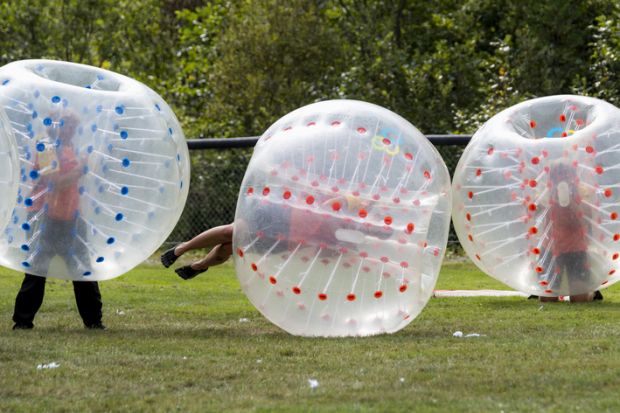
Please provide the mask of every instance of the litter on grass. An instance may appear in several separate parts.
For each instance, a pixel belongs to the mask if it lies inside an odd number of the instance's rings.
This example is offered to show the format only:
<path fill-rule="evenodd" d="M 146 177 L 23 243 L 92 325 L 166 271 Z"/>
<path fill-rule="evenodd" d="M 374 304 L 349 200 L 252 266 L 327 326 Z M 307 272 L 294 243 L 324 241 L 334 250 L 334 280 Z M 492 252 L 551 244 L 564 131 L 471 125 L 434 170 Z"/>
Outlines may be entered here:
<path fill-rule="evenodd" d="M 461 331 L 456 331 L 453 333 L 453 337 L 460 338 L 467 338 L 480 337 L 485 336 L 478 333 L 473 333 L 465 334 Z"/>
<path fill-rule="evenodd" d="M 60 364 L 55 362 L 50 362 L 52 363 L 42 364 L 38 364 L 37 366 L 37 370 L 48 369 L 52 369 L 57 368 L 61 365 Z"/>
<path fill-rule="evenodd" d="M 308 382 L 311 389 L 314 389 L 318 387 L 319 385 L 319 384 L 318 380 L 314 379 L 308 379 Z"/>

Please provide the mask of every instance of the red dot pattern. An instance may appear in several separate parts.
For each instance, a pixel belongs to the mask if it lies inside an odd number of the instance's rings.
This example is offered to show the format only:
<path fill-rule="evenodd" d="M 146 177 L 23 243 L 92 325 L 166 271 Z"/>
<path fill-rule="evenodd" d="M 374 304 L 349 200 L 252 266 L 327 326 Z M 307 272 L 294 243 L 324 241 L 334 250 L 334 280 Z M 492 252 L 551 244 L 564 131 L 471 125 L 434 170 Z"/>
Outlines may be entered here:
<path fill-rule="evenodd" d="M 347 166 L 360 166 L 356 181 L 342 175 L 342 168 L 334 162 L 342 162 L 348 153 L 341 146 L 339 156 L 318 157 L 304 156 L 300 165 L 295 157 L 286 161 L 278 160 L 275 167 L 267 169 L 267 183 L 255 183 L 254 189 L 248 191 L 264 195 L 258 199 L 245 201 L 261 205 L 279 206 L 289 216 L 293 214 L 308 235 L 292 235 L 288 229 L 264 228 L 264 237 L 249 238 L 243 245 L 245 254 L 237 249 L 237 255 L 245 257 L 244 266 L 247 272 L 252 271 L 251 280 L 259 280 L 272 296 L 292 298 L 290 309 L 323 312 L 319 315 L 330 321 L 343 316 L 333 309 L 347 302 L 353 303 L 349 308 L 354 309 L 384 297 L 389 298 L 385 306 L 378 302 L 385 311 L 389 311 L 398 291 L 406 292 L 410 277 L 415 277 L 420 270 L 408 248 L 416 251 L 420 248 L 426 259 L 442 249 L 432 245 L 427 249 L 422 249 L 429 217 L 434 211 L 434 206 L 426 201 L 436 189 L 423 180 L 437 179 L 433 163 L 424 163 L 426 169 L 412 164 L 418 157 L 417 152 L 405 152 L 401 143 L 391 137 L 380 137 L 378 149 L 372 126 L 347 125 L 348 119 L 310 121 L 306 118 L 301 124 L 308 127 L 317 125 L 338 127 L 345 124 L 347 131 L 346 140 L 354 145 Z M 322 239 L 323 229 L 315 234 L 317 227 L 332 221 L 342 223 L 342 228 L 362 232 L 369 239 L 368 252 L 358 250 L 359 246 L 339 239 L 340 234 L 330 233 Z M 306 267 L 330 276 L 317 282 L 312 273 L 298 273 L 297 261 L 304 261 Z M 365 163 L 371 158 L 383 171 L 383 176 L 375 175 L 377 171 L 368 170 L 369 179 L 365 178 Z M 349 282 L 349 276 L 357 281 L 353 282 L 349 292 L 341 290 L 341 278 Z M 365 151 L 359 142 L 371 139 L 374 146 Z M 381 256 L 381 244 L 390 239 L 390 247 Z M 419 215 L 423 217 L 419 231 L 413 236 L 414 230 Z M 299 128 L 299 123 L 291 122 L 292 126 L 286 125 L 288 131 Z M 344 132 L 329 130 L 330 137 Z M 275 238 L 280 241 L 277 249 L 273 249 Z M 394 178 L 401 180 L 399 185 L 394 185 Z M 293 139 L 296 133 L 289 133 L 289 139 Z M 425 186 L 421 189 L 414 187 L 421 184 Z M 352 132 L 357 140 L 350 139 Z M 278 237 L 274 230 L 282 232 Z M 409 216 L 404 214 L 415 209 Z"/>
<path fill-rule="evenodd" d="M 594 135 L 589 130 L 574 137 L 568 137 L 587 124 L 569 111 L 569 103 L 564 102 L 552 119 L 527 119 L 532 112 L 516 112 L 501 120 L 515 125 L 515 131 L 529 140 L 520 145 L 490 140 L 493 134 L 488 132 L 489 142 L 497 143 L 492 147 L 480 140 L 477 148 L 465 154 L 454 178 L 455 200 L 455 215 L 462 218 L 454 223 L 468 254 L 477 261 L 484 255 L 484 270 L 499 278 L 513 277 L 520 278 L 522 273 L 515 268 L 527 268 L 531 274 L 522 276 L 526 283 L 543 281 L 553 276 L 557 265 L 554 260 L 559 254 L 556 250 L 575 239 L 585 238 L 583 243 L 600 242 L 602 247 L 613 248 L 611 241 L 620 242 L 620 211 L 615 203 L 618 197 L 611 176 L 604 178 L 608 168 L 616 169 L 607 145 L 618 144 L 607 134 Z M 574 167 L 567 172 L 574 180 L 569 180 L 571 207 L 576 209 L 575 219 L 587 221 L 587 230 L 562 236 L 554 217 L 559 213 L 557 209 L 562 200 L 556 185 L 561 181 L 556 166 L 560 164 Z M 616 268 L 606 268 L 602 259 L 589 259 L 590 273 L 608 274 Z M 555 141 L 562 131 L 556 131 L 553 140 L 546 137 L 548 131 L 558 126 L 558 118 L 567 141 Z M 620 261 L 620 253 L 613 250 L 604 254 L 609 265 Z M 559 289 L 540 284 L 555 294 L 560 293 Z M 558 237 L 566 242 L 549 243 Z M 582 111 L 582 107 L 575 105 L 575 110 Z M 481 156 L 484 152 L 495 157 Z M 535 284 L 541 294 L 544 290 Z M 577 191 L 573 185 L 579 185 Z"/>

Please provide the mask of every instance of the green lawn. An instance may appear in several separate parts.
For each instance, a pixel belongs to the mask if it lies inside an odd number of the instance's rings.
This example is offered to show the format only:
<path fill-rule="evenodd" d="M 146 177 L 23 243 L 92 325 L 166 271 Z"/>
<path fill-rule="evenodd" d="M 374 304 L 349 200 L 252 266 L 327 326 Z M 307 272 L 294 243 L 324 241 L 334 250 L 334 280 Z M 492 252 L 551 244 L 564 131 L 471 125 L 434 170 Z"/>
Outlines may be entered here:
<path fill-rule="evenodd" d="M 605 301 L 587 304 L 552 303 L 541 306 L 538 302 L 519 298 L 454 298 L 432 299 L 419 317 L 399 333 L 368 338 L 316 339 L 292 337 L 269 323 L 248 302 L 240 290 L 231 265 L 225 265 L 189 282 L 180 280 L 170 271 L 144 266 L 120 278 L 102 283 L 107 332 L 83 330 L 73 299 L 71 284 L 50 279 L 46 299 L 31 331 L 11 331 L 12 304 L 22 276 L 0 269 L 0 411 L 13 412 L 74 411 L 197 411 L 448 411 L 533 412 L 544 411 L 620 411 L 620 342 L 620 289 L 613 287 L 604 292 Z M 444 289 L 505 288 L 467 263 L 445 264 L 437 288 Z M 453 338 L 455 330 L 484 335 L 477 338 Z M 37 370 L 37 364 L 59 362 L 57 369 Z M 308 379 L 318 380 L 318 387 L 311 389 Z"/>

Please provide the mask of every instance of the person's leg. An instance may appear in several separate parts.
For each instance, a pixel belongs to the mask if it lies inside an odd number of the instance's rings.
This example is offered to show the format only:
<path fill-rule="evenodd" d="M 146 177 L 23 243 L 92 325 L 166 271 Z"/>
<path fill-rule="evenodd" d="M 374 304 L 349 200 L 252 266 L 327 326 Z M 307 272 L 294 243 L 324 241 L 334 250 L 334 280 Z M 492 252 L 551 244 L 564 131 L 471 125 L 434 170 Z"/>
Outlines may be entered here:
<path fill-rule="evenodd" d="M 187 280 L 193 278 L 201 273 L 206 271 L 209 267 L 221 264 L 228 260 L 228 259 L 232 254 L 232 243 L 224 243 L 216 246 L 208 253 L 206 257 L 187 266 L 181 267 L 174 271 L 182 278 Z"/>
<path fill-rule="evenodd" d="M 79 313 L 86 327 L 93 328 L 102 328 L 102 301 L 98 283 L 91 281 L 74 281 L 73 284 L 76 302 Z"/>
<path fill-rule="evenodd" d="M 88 241 L 88 229 L 86 223 L 79 217 L 73 222 L 69 224 L 69 233 L 71 241 L 68 248 L 58 255 L 62 255 L 68 268 L 75 270 L 80 274 L 86 276 L 92 272 L 90 252 L 86 244 Z"/>
<path fill-rule="evenodd" d="M 546 258 L 546 262 L 549 268 L 549 273 L 551 274 L 548 279 L 548 284 L 547 288 L 551 290 L 556 290 L 560 288 L 562 279 L 562 275 L 566 267 L 566 259 L 565 254 L 560 254 L 556 256 L 552 255 L 551 251 L 547 251 L 548 258 Z M 554 296 L 549 297 L 547 296 L 540 296 L 539 299 L 540 302 L 559 302 L 559 296 Z"/>
<path fill-rule="evenodd" d="M 225 262 L 232 254 L 232 243 L 224 243 L 216 246 L 208 253 L 206 257 L 202 259 L 191 264 L 190 267 L 196 270 L 205 270 L 212 266 L 219 265 Z"/>
<path fill-rule="evenodd" d="M 33 327 L 33 321 L 37 312 L 40 308 L 43 300 L 45 288 L 46 278 L 25 273 L 25 277 L 16 298 L 13 317 L 15 324 L 14 328 L 23 328 L 27 329 Z"/>
<path fill-rule="evenodd" d="M 582 286 L 586 285 L 589 277 L 589 272 L 586 252 L 573 252 L 571 256 L 573 272 L 571 275 L 570 282 L 571 287 L 578 289 L 583 288 Z M 595 292 L 589 292 L 587 293 L 579 294 L 570 296 L 570 302 L 573 303 L 593 302 L 595 296 Z M 602 299 L 602 296 L 598 299 Z"/>
<path fill-rule="evenodd" d="M 211 248 L 221 244 L 231 243 L 233 234 L 233 223 L 226 225 L 215 227 L 203 232 L 190 240 L 180 244 L 163 253 L 161 257 L 162 264 L 166 267 L 168 267 L 174 263 L 178 257 L 191 250 L 206 248 Z"/>
<path fill-rule="evenodd" d="M 210 248 L 220 244 L 231 243 L 233 234 L 233 224 L 224 225 L 212 228 L 202 233 L 188 241 L 180 244 L 175 247 L 175 255 L 180 256 L 189 251 L 195 249 Z"/>

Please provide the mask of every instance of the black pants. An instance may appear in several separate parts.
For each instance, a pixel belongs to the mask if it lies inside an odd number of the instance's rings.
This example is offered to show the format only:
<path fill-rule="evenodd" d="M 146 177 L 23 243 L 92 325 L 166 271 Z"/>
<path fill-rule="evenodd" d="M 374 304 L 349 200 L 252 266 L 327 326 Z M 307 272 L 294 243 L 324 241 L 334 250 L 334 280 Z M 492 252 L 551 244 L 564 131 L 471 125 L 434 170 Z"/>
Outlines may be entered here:
<path fill-rule="evenodd" d="M 78 226 L 79 219 L 68 221 L 57 220 L 47 217 L 40 223 L 36 223 L 36 229 L 41 231 L 40 238 L 29 260 L 36 262 L 33 268 L 41 274 L 47 274 L 51 260 L 57 255 L 64 259 L 66 265 L 87 270 L 89 261 L 88 250 L 77 238 L 74 234 L 85 235 L 85 228 Z M 41 276 L 26 274 L 20 290 L 16 298 L 13 319 L 15 323 L 31 326 L 36 314 L 42 303 L 45 290 L 46 278 Z M 73 284 L 76 301 L 79 313 L 85 325 L 90 326 L 100 323 L 102 318 L 102 302 L 98 283 L 91 281 L 74 281 Z"/>
<path fill-rule="evenodd" d="M 15 323 L 32 326 L 34 318 L 42 303 L 45 290 L 46 278 L 29 274 L 26 274 L 20 290 L 16 298 L 13 319 Z M 100 323 L 102 318 L 102 302 L 98 283 L 93 281 L 74 281 L 73 284 L 76 301 L 79 313 L 85 325 L 90 326 Z"/>

